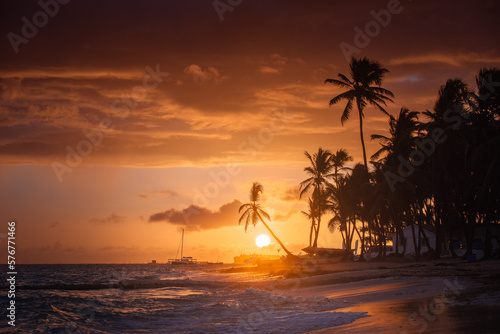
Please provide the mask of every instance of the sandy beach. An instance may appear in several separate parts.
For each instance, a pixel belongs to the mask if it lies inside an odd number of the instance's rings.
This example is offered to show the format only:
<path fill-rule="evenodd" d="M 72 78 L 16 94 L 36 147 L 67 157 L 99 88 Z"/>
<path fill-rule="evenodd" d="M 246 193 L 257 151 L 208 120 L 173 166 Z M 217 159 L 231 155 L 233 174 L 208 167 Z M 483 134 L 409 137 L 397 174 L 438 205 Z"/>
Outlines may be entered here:
<path fill-rule="evenodd" d="M 296 275 L 305 277 L 283 279 L 261 287 L 277 294 L 299 297 L 325 297 L 344 302 L 352 306 L 337 309 L 336 312 L 366 312 L 366 316 L 348 324 L 309 332 L 317 334 L 322 333 L 484 333 L 500 333 L 500 322 L 497 317 L 500 310 L 500 261 L 494 260 L 469 263 L 458 259 L 446 259 L 437 261 L 402 263 L 377 262 L 321 264 L 315 265 L 315 270 L 323 274 L 310 276 L 311 272 L 307 273 L 293 269 L 285 275 L 291 276 Z"/>

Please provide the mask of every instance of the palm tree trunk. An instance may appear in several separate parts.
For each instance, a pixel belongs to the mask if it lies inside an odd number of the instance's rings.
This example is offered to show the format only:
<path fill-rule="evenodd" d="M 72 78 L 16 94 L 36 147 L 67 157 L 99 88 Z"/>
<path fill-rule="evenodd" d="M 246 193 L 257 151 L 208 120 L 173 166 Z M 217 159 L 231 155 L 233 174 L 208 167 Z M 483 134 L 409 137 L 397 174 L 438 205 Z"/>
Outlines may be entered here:
<path fill-rule="evenodd" d="M 361 231 L 364 233 L 362 235 L 358 228 L 356 229 L 360 242 L 361 246 L 360 247 L 360 256 L 358 261 L 363 262 L 365 261 L 364 255 L 365 253 L 364 245 L 365 241 L 364 222 L 362 221 Z"/>
<path fill-rule="evenodd" d="M 369 247 L 369 249 L 373 246 L 372 241 L 373 241 L 372 228 L 374 224 L 373 220 L 369 220 L 367 221 L 368 237 L 368 241 L 367 243 Z"/>
<path fill-rule="evenodd" d="M 313 247 L 317 247 L 317 243 L 318 239 L 320 226 L 321 220 L 321 213 L 318 217 L 318 222 L 316 230 L 316 233 L 314 241 Z"/>
<path fill-rule="evenodd" d="M 351 223 L 349 219 L 348 218 L 345 222 L 346 241 L 345 242 L 345 252 L 343 257 L 343 261 L 346 261 L 351 259 L 352 251 L 352 243 L 354 232 L 354 231 L 351 227 Z"/>
<path fill-rule="evenodd" d="M 413 221 L 411 224 L 411 228 L 413 243 L 415 254 L 415 255 L 417 262 L 420 258 L 420 249 L 417 243 L 417 235 L 415 232 L 415 225 Z"/>
<path fill-rule="evenodd" d="M 399 254 L 399 234 L 397 224 L 396 226 L 396 238 L 395 253 L 397 257 Z"/>
<path fill-rule="evenodd" d="M 405 238 L 404 233 L 402 228 L 400 231 L 401 235 L 401 239 L 403 244 L 403 250 L 402 255 L 404 256 L 406 255 L 407 247 L 407 238 Z"/>
<path fill-rule="evenodd" d="M 423 244 L 426 245 L 426 246 L 428 250 L 431 254 L 434 253 L 434 250 L 428 239 L 427 235 L 424 230 L 422 226 L 419 225 L 419 232 L 420 234 L 423 238 Z"/>
<path fill-rule="evenodd" d="M 434 195 L 436 209 L 435 210 L 436 214 L 435 223 L 435 232 L 436 238 L 434 259 L 439 259 L 442 251 L 442 245 L 441 241 L 442 235 L 441 225 L 443 213 L 443 209 L 442 205 L 443 203 L 441 200 L 442 196 L 435 196 L 438 194 Z M 443 184 L 440 181 L 440 185 L 439 189 L 442 189 Z M 438 190 L 439 195 L 442 191 L 443 190 Z"/>
<path fill-rule="evenodd" d="M 377 227 L 378 231 L 377 235 L 379 248 L 379 253 L 377 256 L 377 258 L 381 258 L 385 257 L 385 252 L 386 254 L 385 247 L 385 243 L 386 245 L 385 238 L 386 240 L 385 235 L 382 234 L 382 230 L 383 231 L 381 219 L 378 219 L 376 218 Z"/>
<path fill-rule="evenodd" d="M 315 226 L 315 222 L 313 218 L 312 220 L 310 232 L 309 241 L 309 246 L 312 246 L 312 241 L 313 229 L 314 231 L 316 230 Z"/>
<path fill-rule="evenodd" d="M 470 218 L 468 219 L 468 223 L 466 229 L 466 242 L 467 246 L 466 255 L 472 255 L 473 253 L 472 245 L 473 243 L 475 231 L 475 220 L 476 218 L 474 213 L 469 213 Z"/>
<path fill-rule="evenodd" d="M 362 147 L 364 164 L 366 169 L 368 170 L 367 160 L 366 156 L 366 152 L 364 140 L 363 129 L 363 118 L 362 109 L 358 100 L 357 99 L 357 104 L 359 116 L 360 132 L 361 141 Z"/>
<path fill-rule="evenodd" d="M 278 238 L 272 231 L 268 225 L 265 222 L 259 213 L 257 211 L 257 214 L 259 218 L 264 225 L 268 230 L 273 237 L 278 243 L 288 256 L 292 257 L 293 258 L 298 258 L 297 256 L 288 251 L 288 250 Z"/>
<path fill-rule="evenodd" d="M 487 214 L 483 216 L 483 225 L 486 225 L 485 240 L 484 256 L 483 257 L 484 259 L 488 259 L 491 255 L 492 251 L 492 244 L 491 239 L 492 241 L 491 225 L 491 221 L 488 214 Z"/>
<path fill-rule="evenodd" d="M 335 183 L 337 187 L 339 186 L 338 177 L 338 168 L 336 164 L 334 167 L 334 173 Z"/>

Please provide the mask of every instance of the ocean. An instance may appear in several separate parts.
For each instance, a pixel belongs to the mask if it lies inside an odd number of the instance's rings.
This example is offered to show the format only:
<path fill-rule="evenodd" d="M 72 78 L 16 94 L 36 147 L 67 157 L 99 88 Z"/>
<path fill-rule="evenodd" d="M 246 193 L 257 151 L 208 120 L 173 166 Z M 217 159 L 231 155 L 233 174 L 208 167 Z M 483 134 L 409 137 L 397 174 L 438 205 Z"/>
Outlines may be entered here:
<path fill-rule="evenodd" d="M 85 265 L 17 265 L 15 301 L 16 309 L 15 327 L 8 325 L 7 308 L 10 300 L 7 296 L 8 286 L 4 282 L 0 299 L 2 307 L 2 325 L 0 333 L 14 332 L 25 333 L 300 333 L 345 324 L 367 315 L 363 312 L 340 312 L 335 309 L 348 306 L 347 302 L 324 298 L 302 298 L 282 295 L 272 288 L 274 281 L 281 281 L 280 277 L 248 273 L 222 273 L 217 270 L 229 265 L 106 264 L 89 264 Z"/>

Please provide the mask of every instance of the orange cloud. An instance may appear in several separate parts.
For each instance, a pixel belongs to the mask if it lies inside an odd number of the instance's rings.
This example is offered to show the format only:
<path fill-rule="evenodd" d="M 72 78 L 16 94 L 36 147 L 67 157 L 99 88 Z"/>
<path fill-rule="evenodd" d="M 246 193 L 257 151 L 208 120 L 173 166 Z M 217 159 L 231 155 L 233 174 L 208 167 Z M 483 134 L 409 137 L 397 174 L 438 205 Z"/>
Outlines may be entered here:
<path fill-rule="evenodd" d="M 156 196 L 160 196 L 175 197 L 179 195 L 177 192 L 169 190 L 155 190 L 151 191 L 145 191 L 138 195 L 138 197 L 143 198 L 148 198 Z"/>
<path fill-rule="evenodd" d="M 98 224 L 121 224 L 125 222 L 126 221 L 126 217 L 124 216 L 120 216 L 115 213 L 112 213 L 112 214 L 106 217 L 102 218 L 93 218 L 89 220 L 91 223 Z"/>
<path fill-rule="evenodd" d="M 189 231 L 197 231 L 214 229 L 218 229 L 224 227 L 237 225 L 238 219 L 238 209 L 242 204 L 238 199 L 221 206 L 216 212 L 209 209 L 195 205 L 190 206 L 181 210 L 171 209 L 153 214 L 149 218 L 149 223 L 161 222 L 165 222 L 169 224 L 185 227 Z"/>
<path fill-rule="evenodd" d="M 226 79 L 228 77 L 222 76 L 219 70 L 212 66 L 209 66 L 207 70 L 203 70 L 199 65 L 195 64 L 191 64 L 184 69 L 184 73 L 192 75 L 194 81 L 200 83 L 198 82 L 213 80 L 216 84 Z"/>
<path fill-rule="evenodd" d="M 271 60 L 273 64 L 281 66 L 286 65 L 293 63 L 304 63 L 304 61 L 300 58 L 289 58 L 285 56 L 275 53 L 276 54 L 271 54 Z"/>
<path fill-rule="evenodd" d="M 285 222 L 289 220 L 294 214 L 298 213 L 298 210 L 292 209 L 285 213 L 277 213 L 273 215 L 273 221 L 280 221 Z"/>
<path fill-rule="evenodd" d="M 259 72 L 267 74 L 279 74 L 279 70 L 275 68 L 268 66 L 260 66 L 259 68 Z"/>
<path fill-rule="evenodd" d="M 295 187 L 288 188 L 282 196 L 281 199 L 285 201 L 298 201 L 300 192 L 298 186 L 297 186 Z"/>
<path fill-rule="evenodd" d="M 476 63 L 489 63 L 491 64 L 500 62 L 500 57 L 490 57 L 471 52 L 466 53 L 456 53 L 452 54 L 440 53 L 434 53 L 424 54 L 416 56 L 412 56 L 395 58 L 389 61 L 390 66 L 391 65 L 424 64 L 434 63 L 438 63 L 456 67 L 464 66 L 465 64 Z"/>
<path fill-rule="evenodd" d="M 140 80 L 144 74 L 143 71 L 137 70 L 114 70 L 112 71 L 104 69 L 90 69 L 84 70 L 67 67 L 58 67 L 54 66 L 52 67 L 36 67 L 20 69 L 13 68 L 11 69 L 4 69 L 0 71 L 0 76 L 3 78 L 17 78 L 21 79 L 25 78 L 36 79 L 62 78 L 76 80 L 87 79 L 119 79 Z"/>

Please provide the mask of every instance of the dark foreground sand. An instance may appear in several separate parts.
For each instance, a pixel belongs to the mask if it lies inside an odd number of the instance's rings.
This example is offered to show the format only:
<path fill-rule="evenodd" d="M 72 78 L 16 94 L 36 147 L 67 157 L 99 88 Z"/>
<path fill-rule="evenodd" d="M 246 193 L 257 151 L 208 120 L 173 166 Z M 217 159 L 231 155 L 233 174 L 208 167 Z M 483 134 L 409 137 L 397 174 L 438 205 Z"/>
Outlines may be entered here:
<path fill-rule="evenodd" d="M 354 306 L 339 309 L 335 312 L 349 311 L 367 312 L 369 316 L 357 320 L 350 324 L 310 332 L 315 334 L 326 333 L 500 333 L 500 261 L 496 260 L 469 263 L 456 259 L 413 263 L 387 263 L 381 262 L 357 263 L 315 264 L 304 269 L 304 265 L 280 269 L 282 274 L 288 277 L 296 277 L 276 281 L 261 287 L 274 293 L 304 297 L 315 297 L 322 296 L 346 302 Z M 317 273 L 321 275 L 308 276 Z"/>

